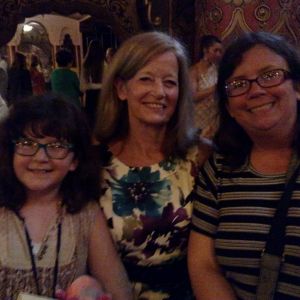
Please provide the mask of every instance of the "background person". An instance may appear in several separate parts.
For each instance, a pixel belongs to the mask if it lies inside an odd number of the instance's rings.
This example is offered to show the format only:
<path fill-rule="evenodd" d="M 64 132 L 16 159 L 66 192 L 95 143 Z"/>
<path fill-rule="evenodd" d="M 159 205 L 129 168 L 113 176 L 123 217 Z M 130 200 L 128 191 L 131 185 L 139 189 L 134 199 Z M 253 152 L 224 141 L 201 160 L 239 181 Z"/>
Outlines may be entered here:
<path fill-rule="evenodd" d="M 19 52 L 15 53 L 15 58 L 11 66 L 8 71 L 8 83 L 7 100 L 9 106 L 24 98 L 32 95 L 32 87 L 30 73 L 27 67 L 26 60 L 26 56 Z"/>
<path fill-rule="evenodd" d="M 8 69 L 8 65 L 5 56 L 0 54 L 0 95 L 2 98 L 2 99 L 6 100 L 7 96 L 8 82 L 8 72 L 7 74 Z"/>
<path fill-rule="evenodd" d="M 217 67 L 223 52 L 223 47 L 220 39 L 213 35 L 205 35 L 201 37 L 200 50 L 200 61 L 198 62 L 190 68 L 190 76 L 195 104 L 196 117 L 195 115 L 196 126 L 201 129 L 201 136 L 208 138 L 212 138 L 216 132 L 219 123 L 218 108 L 217 102 L 214 96 L 215 92 L 215 88 L 217 81 Z"/>
<path fill-rule="evenodd" d="M 56 60 L 58 67 L 51 74 L 51 87 L 52 91 L 67 98 L 71 102 L 81 108 L 81 104 L 80 97 L 81 95 L 79 78 L 76 73 L 70 69 L 72 65 L 73 61 L 73 56 L 71 52 L 67 49 L 61 48 L 56 54 Z"/>
<path fill-rule="evenodd" d="M 102 80 L 104 59 L 104 54 L 99 40 L 92 40 L 89 45 L 86 55 L 83 62 L 81 75 L 80 80 L 80 88 L 83 93 L 85 93 L 85 101 L 84 99 L 85 107 L 85 111 L 87 115 L 91 128 L 94 128 L 98 103 L 100 96 L 102 84 Z"/>
<path fill-rule="evenodd" d="M 105 62 L 108 66 L 112 61 L 114 54 L 115 56 L 116 50 L 116 49 L 112 47 L 110 47 L 106 49 L 105 56 Z"/>
<path fill-rule="evenodd" d="M 34 55 L 32 55 L 31 58 L 31 64 L 30 71 L 31 81 L 32 85 L 33 95 L 42 95 L 45 93 L 46 89 L 44 76 L 41 70 L 41 68 L 38 56 Z"/>
<path fill-rule="evenodd" d="M 123 267 L 113 245 L 105 220 L 96 201 L 99 191 L 93 165 L 89 160 L 90 148 L 90 136 L 87 124 L 83 115 L 76 106 L 56 97 L 35 97 L 26 101 L 20 101 L 13 105 L 7 118 L 0 125 L 0 155 L 2 159 L 0 170 L 0 272 L 1 276 L 0 289 L 0 299 L 15 300 L 20 292 L 24 292 L 53 298 L 57 288 L 65 290 L 75 279 L 86 273 L 88 267 L 91 274 L 115 300 L 131 299 L 129 284 Z"/>
<path fill-rule="evenodd" d="M 192 101 L 188 87 L 188 73 L 185 51 L 180 43 L 166 34 L 155 32 L 150 32 L 137 35 L 126 41 L 116 53 L 104 80 L 95 134 L 101 144 L 97 151 L 103 159 L 104 194 L 100 201 L 120 254 L 134 288 L 134 299 L 191 299 L 192 297 L 186 263 L 186 254 L 192 205 L 189 196 L 194 184 L 194 176 L 197 166 L 208 156 L 208 147 L 200 142 L 192 125 Z"/>
<path fill-rule="evenodd" d="M 216 144 L 218 151 L 204 166 L 199 175 L 194 204 L 193 223 L 189 246 L 189 266 L 192 283 L 197 299 L 257 299 L 256 295 L 261 259 L 277 205 L 284 190 L 287 174 L 290 170 L 289 165 L 294 166 L 292 158 L 295 154 L 296 163 L 299 163 L 299 112 L 298 107 L 300 80 L 300 60 L 296 50 L 281 37 L 270 33 L 261 32 L 245 34 L 232 43 L 226 51 L 220 64 L 217 88 L 221 120 L 221 125 L 216 137 Z M 300 263 L 299 259 L 300 247 L 299 205 L 300 201 L 299 186 L 300 179 L 299 174 L 287 216 L 287 223 L 284 244 L 284 254 L 274 299 L 300 299 Z"/>

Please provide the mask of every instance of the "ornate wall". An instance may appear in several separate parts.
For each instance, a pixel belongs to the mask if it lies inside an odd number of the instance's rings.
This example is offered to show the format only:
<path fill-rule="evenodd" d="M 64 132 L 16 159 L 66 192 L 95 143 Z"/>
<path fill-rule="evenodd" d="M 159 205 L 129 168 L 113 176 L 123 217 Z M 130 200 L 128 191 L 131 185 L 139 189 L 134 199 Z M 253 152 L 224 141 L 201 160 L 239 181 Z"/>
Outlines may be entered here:
<path fill-rule="evenodd" d="M 6 44 L 13 36 L 17 28 L 17 24 L 24 21 L 25 17 L 31 17 L 38 14 L 50 13 L 54 11 L 63 15 L 67 15 L 75 12 L 79 12 L 82 14 L 88 14 L 100 19 L 105 23 L 112 27 L 121 40 L 124 39 L 140 30 L 140 26 L 135 1 L 125 0 L 17 0 L 0 0 L 0 45 Z"/>
<path fill-rule="evenodd" d="M 115 0 L 17 0 L 0 0 L 0 46 L 5 44 L 11 40 L 16 30 L 18 23 L 23 23 L 24 19 L 35 15 L 39 15 L 54 12 L 64 15 L 68 15 L 77 12 L 90 15 L 112 27 L 114 33 L 118 38 L 120 42 L 135 33 L 146 30 L 160 30 L 168 32 L 180 38 L 186 45 L 192 57 L 194 52 L 195 22 L 195 0 Z"/>
<path fill-rule="evenodd" d="M 206 33 L 212 33 L 222 38 L 225 44 L 243 32 L 250 31 L 267 31 L 277 33 L 285 36 L 293 43 L 300 46 L 300 0 L 216 0 L 212 1 L 208 0 L 196 0 L 195 6 L 197 18 L 196 21 L 196 35 L 199 37 Z M 195 46 L 196 52 L 200 44 L 196 42 Z"/>

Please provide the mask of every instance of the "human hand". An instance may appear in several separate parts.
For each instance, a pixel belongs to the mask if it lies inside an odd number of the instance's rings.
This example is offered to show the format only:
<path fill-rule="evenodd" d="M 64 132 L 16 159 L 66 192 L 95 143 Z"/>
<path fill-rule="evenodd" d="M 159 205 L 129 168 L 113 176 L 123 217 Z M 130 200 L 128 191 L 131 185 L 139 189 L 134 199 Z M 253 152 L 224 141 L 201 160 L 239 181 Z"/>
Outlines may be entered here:
<path fill-rule="evenodd" d="M 66 291 L 61 290 L 57 290 L 56 295 L 57 299 L 62 300 L 112 300 L 111 295 L 104 293 L 104 292 L 100 284 L 100 283 L 90 276 L 86 275 L 85 275 L 78 277 L 66 290 Z"/>
<path fill-rule="evenodd" d="M 99 296 L 91 295 L 86 295 L 88 294 L 76 296 L 68 296 L 66 292 L 62 290 L 57 290 L 56 294 L 55 295 L 57 300 L 112 300 L 112 298 L 110 294 L 103 294 Z"/>

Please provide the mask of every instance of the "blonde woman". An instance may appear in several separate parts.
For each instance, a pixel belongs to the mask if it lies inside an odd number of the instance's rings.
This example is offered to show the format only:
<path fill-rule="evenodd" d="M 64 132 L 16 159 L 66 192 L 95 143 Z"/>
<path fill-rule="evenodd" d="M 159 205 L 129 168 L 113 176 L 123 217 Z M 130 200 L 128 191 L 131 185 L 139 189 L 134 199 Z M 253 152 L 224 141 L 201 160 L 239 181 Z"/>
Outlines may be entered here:
<path fill-rule="evenodd" d="M 112 234 L 133 285 L 135 299 L 192 299 L 192 294 L 186 264 L 186 252 L 192 206 L 189 196 L 194 184 L 194 176 L 198 165 L 202 163 L 209 153 L 209 147 L 197 139 L 193 125 L 193 109 L 188 80 L 187 60 L 183 46 L 175 39 L 165 34 L 157 32 L 150 32 L 136 35 L 125 42 L 116 53 L 104 80 L 101 99 L 95 131 L 99 143 L 98 154 L 107 158 L 101 162 L 104 166 L 103 175 L 105 183 L 103 187 L 104 195 L 99 199 L 111 229 Z"/>

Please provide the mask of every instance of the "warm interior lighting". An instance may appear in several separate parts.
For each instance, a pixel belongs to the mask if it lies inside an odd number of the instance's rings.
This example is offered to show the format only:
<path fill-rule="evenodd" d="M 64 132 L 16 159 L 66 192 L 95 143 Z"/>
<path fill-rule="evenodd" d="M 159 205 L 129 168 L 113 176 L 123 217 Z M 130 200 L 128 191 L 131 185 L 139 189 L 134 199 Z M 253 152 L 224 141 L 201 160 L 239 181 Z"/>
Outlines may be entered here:
<path fill-rule="evenodd" d="M 23 31 L 26 32 L 28 32 L 32 30 L 33 28 L 33 26 L 26 24 L 23 26 Z"/>

